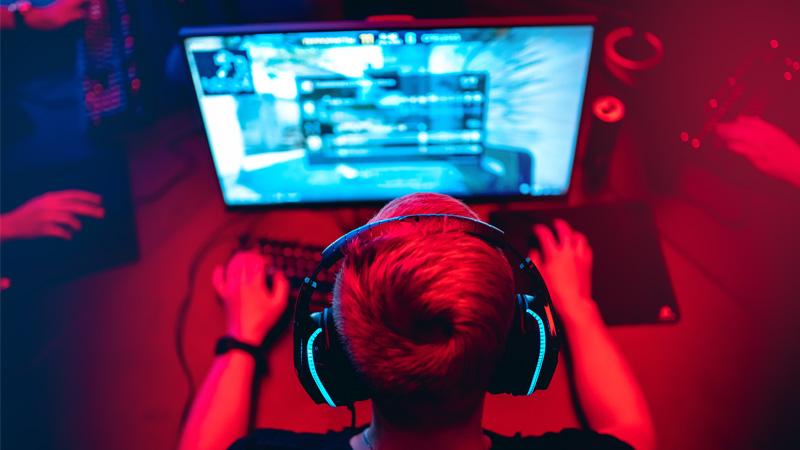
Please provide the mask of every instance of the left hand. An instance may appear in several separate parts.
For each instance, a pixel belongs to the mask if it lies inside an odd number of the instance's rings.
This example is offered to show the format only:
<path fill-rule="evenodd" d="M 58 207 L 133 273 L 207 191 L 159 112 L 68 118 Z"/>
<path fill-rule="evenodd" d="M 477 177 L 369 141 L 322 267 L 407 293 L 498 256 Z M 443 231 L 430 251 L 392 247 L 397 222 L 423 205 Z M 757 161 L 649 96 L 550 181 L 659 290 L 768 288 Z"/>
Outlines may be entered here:
<path fill-rule="evenodd" d="M 32 29 L 46 31 L 58 30 L 73 22 L 85 19 L 87 15 L 89 4 L 89 0 L 57 0 L 46 6 L 38 7 L 34 7 L 24 15 L 25 24 Z"/>
<path fill-rule="evenodd" d="M 261 254 L 251 251 L 236 253 L 225 268 L 221 264 L 215 268 L 212 278 L 214 288 L 224 302 L 227 320 L 227 334 L 236 339 L 256 346 L 260 345 L 269 331 L 275 326 L 288 304 L 289 284 L 288 280 L 282 272 L 276 272 L 273 276 L 272 290 L 267 288 L 267 259 Z"/>
<path fill-rule="evenodd" d="M 0 230 L 0 240 L 21 239 L 55 238 L 67 240 L 71 239 L 73 234 L 81 230 L 83 217 L 102 219 L 105 215 L 105 211 L 102 205 L 102 199 L 98 194 L 80 190 L 66 190 L 60 191 L 48 192 L 29 200 L 14 210 L 2 215 L 2 230 Z"/>

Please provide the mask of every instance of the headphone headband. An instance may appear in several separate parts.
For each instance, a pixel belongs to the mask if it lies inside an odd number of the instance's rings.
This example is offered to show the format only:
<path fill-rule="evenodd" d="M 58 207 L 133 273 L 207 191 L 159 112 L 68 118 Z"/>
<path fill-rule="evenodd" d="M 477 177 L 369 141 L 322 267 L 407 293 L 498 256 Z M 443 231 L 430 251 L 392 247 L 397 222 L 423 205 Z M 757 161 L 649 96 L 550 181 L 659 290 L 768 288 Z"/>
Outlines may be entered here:
<path fill-rule="evenodd" d="M 367 389 L 346 352 L 336 329 L 332 314 L 327 307 L 322 313 L 310 313 L 311 298 L 317 286 L 317 275 L 345 257 L 348 245 L 358 238 L 366 237 L 372 240 L 385 234 L 389 224 L 436 221 L 442 224 L 442 232 L 456 231 L 477 237 L 492 246 L 504 250 L 516 259 L 512 264 L 512 269 L 527 276 L 526 290 L 515 295 L 515 317 L 506 347 L 489 390 L 493 393 L 508 393 L 516 395 L 530 395 L 536 388 L 543 389 L 547 387 L 557 364 L 559 345 L 557 326 L 552 314 L 549 294 L 542 277 L 529 258 L 524 257 L 505 241 L 504 232 L 495 226 L 470 217 L 447 214 L 420 214 L 394 217 L 365 224 L 343 235 L 323 250 L 320 264 L 301 284 L 295 308 L 294 325 L 295 368 L 302 385 L 315 402 L 334 406 L 348 404 L 368 397 Z"/>
<path fill-rule="evenodd" d="M 458 231 L 473 235 L 497 247 L 505 247 L 504 232 L 498 228 L 492 225 L 470 217 L 458 215 L 444 214 L 419 214 L 394 217 L 368 223 L 349 232 L 339 238 L 323 250 L 320 266 L 324 268 L 329 268 L 344 256 L 344 251 L 347 245 L 357 238 L 366 235 L 371 239 L 378 237 L 387 223 L 416 222 L 434 220 L 440 221 L 448 231 Z"/>

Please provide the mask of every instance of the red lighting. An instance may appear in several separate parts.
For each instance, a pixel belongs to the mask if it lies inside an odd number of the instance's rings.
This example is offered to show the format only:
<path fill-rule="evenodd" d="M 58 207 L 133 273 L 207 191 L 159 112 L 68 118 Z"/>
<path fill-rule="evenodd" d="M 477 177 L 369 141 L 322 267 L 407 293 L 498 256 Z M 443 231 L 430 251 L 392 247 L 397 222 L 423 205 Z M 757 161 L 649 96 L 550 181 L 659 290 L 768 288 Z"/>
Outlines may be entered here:
<path fill-rule="evenodd" d="M 697 138 L 693 138 L 691 141 L 691 146 L 695 149 L 699 149 L 700 147 L 700 140 Z"/>
<path fill-rule="evenodd" d="M 124 44 L 126 48 L 130 48 L 133 46 L 134 42 L 134 40 L 132 36 L 127 36 L 124 40 Z"/>
<path fill-rule="evenodd" d="M 608 123 L 614 123 L 619 121 L 625 116 L 625 107 L 621 100 L 613 96 L 600 96 L 593 103 L 592 109 L 596 117 L 601 120 Z"/>
<path fill-rule="evenodd" d="M 713 98 L 709 100 L 709 104 L 710 108 L 714 109 L 718 107 L 718 101 L 715 99 Z"/>
<path fill-rule="evenodd" d="M 793 69 L 797 71 L 800 70 L 800 62 L 796 61 L 792 64 Z"/>
<path fill-rule="evenodd" d="M 554 324 L 555 322 L 553 318 L 552 314 L 548 305 L 545 305 L 544 309 L 547 317 L 548 318 L 550 335 L 552 336 L 556 336 L 556 330 Z"/>
<path fill-rule="evenodd" d="M 665 305 L 659 311 L 659 320 L 664 321 L 673 321 L 676 319 L 676 315 L 674 311 L 670 307 Z"/>
<path fill-rule="evenodd" d="M 681 141 L 686 142 L 688 142 L 689 138 L 689 133 L 684 131 L 680 133 L 680 137 Z"/>
<path fill-rule="evenodd" d="M 736 78 L 732 77 L 730 77 L 727 79 L 728 85 L 732 87 L 736 85 L 737 81 Z"/>
<path fill-rule="evenodd" d="M 141 83 L 141 81 L 137 78 L 136 78 L 131 81 L 131 89 L 135 91 L 140 89 Z"/>
<path fill-rule="evenodd" d="M 770 39 L 770 44 L 771 48 L 776 49 L 779 47 L 779 43 L 777 40 L 773 39 L 771 41 Z"/>
<path fill-rule="evenodd" d="M 784 76 L 783 74 L 785 80 L 789 81 L 793 78 L 791 73 L 787 71 L 788 72 L 784 72 Z"/>

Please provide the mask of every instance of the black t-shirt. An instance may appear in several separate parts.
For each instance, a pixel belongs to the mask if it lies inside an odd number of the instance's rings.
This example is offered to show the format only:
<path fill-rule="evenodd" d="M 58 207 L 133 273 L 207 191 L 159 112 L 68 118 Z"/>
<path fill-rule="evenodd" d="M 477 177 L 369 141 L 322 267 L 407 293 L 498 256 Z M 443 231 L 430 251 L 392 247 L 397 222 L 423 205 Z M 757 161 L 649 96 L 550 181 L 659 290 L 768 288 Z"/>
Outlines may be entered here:
<path fill-rule="evenodd" d="M 523 436 L 517 435 L 509 437 L 486 431 L 492 442 L 492 450 L 634 450 L 631 446 L 612 436 L 597 433 L 593 431 L 574 429 L 565 429 L 557 433 L 550 432 L 540 436 Z M 253 432 L 233 444 L 229 450 L 351 450 L 349 443 L 350 438 L 364 429 L 360 428 L 322 434 L 308 433 L 298 433 L 285 430 L 261 429 Z"/>

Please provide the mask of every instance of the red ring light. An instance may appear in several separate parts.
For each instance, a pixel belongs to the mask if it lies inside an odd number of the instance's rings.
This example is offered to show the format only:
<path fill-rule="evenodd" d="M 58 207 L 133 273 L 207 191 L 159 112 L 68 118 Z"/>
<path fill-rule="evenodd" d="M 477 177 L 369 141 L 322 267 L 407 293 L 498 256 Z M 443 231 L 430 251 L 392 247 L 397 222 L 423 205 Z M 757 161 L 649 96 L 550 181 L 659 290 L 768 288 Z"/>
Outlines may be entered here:
<path fill-rule="evenodd" d="M 664 50 L 662 41 L 656 36 L 649 32 L 644 32 L 643 37 L 650 45 L 654 51 L 653 55 L 643 60 L 632 60 L 621 55 L 617 50 L 616 46 L 621 41 L 633 37 L 635 33 L 632 27 L 626 26 L 611 31 L 606 37 L 604 44 L 605 55 L 611 63 L 626 69 L 634 71 L 640 71 L 649 69 L 657 65 L 661 60 L 663 56 Z"/>

